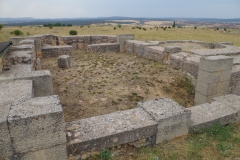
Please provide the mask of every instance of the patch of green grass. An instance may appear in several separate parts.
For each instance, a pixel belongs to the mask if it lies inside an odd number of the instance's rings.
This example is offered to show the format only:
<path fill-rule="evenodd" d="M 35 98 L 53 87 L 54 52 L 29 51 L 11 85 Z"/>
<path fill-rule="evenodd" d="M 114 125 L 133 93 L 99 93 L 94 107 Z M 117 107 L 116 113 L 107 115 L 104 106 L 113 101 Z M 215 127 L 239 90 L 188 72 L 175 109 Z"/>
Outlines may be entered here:
<path fill-rule="evenodd" d="M 160 144 L 153 147 L 145 147 L 137 149 L 131 150 L 133 154 L 134 160 L 151 160 L 155 159 L 164 160 L 187 160 L 185 159 L 191 160 L 214 159 L 233 159 L 240 156 L 240 138 L 240 124 L 231 124 L 226 126 L 222 126 L 217 122 L 214 126 L 209 129 L 202 130 L 202 132 L 192 134 L 187 137 L 185 137 L 171 141 L 167 143 Z M 128 159 L 126 156 L 118 156 L 113 159 L 119 160 Z M 132 148 L 128 148 L 125 150 L 129 150 Z"/>

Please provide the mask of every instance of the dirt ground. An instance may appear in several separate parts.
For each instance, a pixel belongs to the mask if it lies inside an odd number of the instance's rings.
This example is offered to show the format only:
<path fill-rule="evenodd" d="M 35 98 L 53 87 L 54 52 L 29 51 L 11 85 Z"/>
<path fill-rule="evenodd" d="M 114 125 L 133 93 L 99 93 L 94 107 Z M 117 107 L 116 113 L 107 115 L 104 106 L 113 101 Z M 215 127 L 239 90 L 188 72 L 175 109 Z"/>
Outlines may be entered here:
<path fill-rule="evenodd" d="M 49 69 L 52 75 L 54 88 L 54 93 L 60 96 L 61 103 L 63 106 L 65 121 L 72 121 L 113 112 L 125 110 L 137 107 L 137 102 L 147 100 L 163 97 L 169 97 L 188 108 L 193 105 L 194 96 L 194 92 L 189 80 L 179 74 L 178 71 L 162 65 L 156 62 L 137 57 L 133 55 L 122 53 L 90 54 L 83 51 L 75 51 L 72 56 L 74 63 L 73 67 L 68 69 L 62 69 L 57 67 L 57 58 L 49 58 L 41 60 L 42 65 L 42 69 Z"/>

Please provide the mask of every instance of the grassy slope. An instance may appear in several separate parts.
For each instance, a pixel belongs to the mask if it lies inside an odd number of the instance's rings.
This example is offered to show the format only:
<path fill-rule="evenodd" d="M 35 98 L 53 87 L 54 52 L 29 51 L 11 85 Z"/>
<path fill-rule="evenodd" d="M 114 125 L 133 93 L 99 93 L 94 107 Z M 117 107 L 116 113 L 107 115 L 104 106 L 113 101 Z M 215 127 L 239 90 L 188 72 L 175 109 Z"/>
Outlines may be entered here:
<path fill-rule="evenodd" d="M 28 26 L 22 27 L 4 27 L 0 32 L 0 42 L 8 41 L 10 37 L 14 37 L 14 35 L 11 35 L 10 32 L 16 29 L 21 30 L 25 36 L 29 35 L 46 34 L 65 35 L 69 35 L 69 31 L 73 29 L 78 31 L 78 35 L 105 35 L 128 34 L 135 34 L 135 39 L 140 40 L 199 40 L 209 42 L 227 42 L 225 41 L 233 42 L 235 46 L 240 46 L 240 33 L 236 34 L 228 33 L 229 32 L 223 33 L 219 30 L 208 29 L 208 30 L 204 29 L 182 28 L 168 29 L 164 31 L 162 28 L 156 29 L 152 28 L 150 31 L 150 27 L 147 27 L 147 31 L 140 30 L 138 29 L 134 29 L 130 26 L 123 26 L 114 30 L 112 26 L 92 26 L 89 28 L 86 26 L 82 28 L 78 26 L 68 27 L 54 27 L 51 29 L 46 27 Z"/>

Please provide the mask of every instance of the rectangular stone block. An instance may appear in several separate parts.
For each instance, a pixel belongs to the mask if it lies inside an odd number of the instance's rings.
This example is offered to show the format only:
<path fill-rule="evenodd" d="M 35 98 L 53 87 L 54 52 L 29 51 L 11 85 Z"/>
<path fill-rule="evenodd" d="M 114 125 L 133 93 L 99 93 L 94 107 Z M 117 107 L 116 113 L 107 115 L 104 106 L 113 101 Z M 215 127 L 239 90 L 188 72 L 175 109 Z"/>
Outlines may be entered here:
<path fill-rule="evenodd" d="M 199 81 L 207 84 L 211 84 L 220 82 L 221 74 L 221 72 L 213 72 L 211 73 L 206 71 L 200 70 L 198 72 L 198 78 L 197 80 Z"/>
<path fill-rule="evenodd" d="M 156 144 L 161 143 L 180 136 L 187 135 L 188 133 L 188 129 L 190 125 L 190 118 L 191 114 L 190 110 L 186 109 L 170 99 L 166 98 L 162 98 L 160 99 L 147 101 L 138 103 L 138 107 L 142 108 L 148 113 L 157 121 L 158 125 L 157 130 L 158 128 L 156 140 Z"/>
<path fill-rule="evenodd" d="M 0 83 L 0 89 L 1 87 L 0 94 L 0 159 L 11 156 L 13 154 L 12 145 L 10 138 L 7 119 L 10 109 L 11 105 L 13 107 L 18 104 L 23 102 L 29 99 L 33 96 L 33 90 L 32 81 L 28 80 L 22 80 L 18 81 L 9 81 Z"/>
<path fill-rule="evenodd" d="M 61 55 L 63 56 L 59 56 L 58 59 L 58 67 L 63 68 L 71 68 L 72 66 L 72 60 L 70 56 L 68 55 Z"/>
<path fill-rule="evenodd" d="M 221 73 L 220 82 L 229 81 L 230 81 L 232 72 L 232 70 L 225 70 L 227 71 L 222 71 Z"/>
<path fill-rule="evenodd" d="M 68 158 L 67 159 L 66 149 L 66 145 L 60 145 L 49 148 L 38 150 L 33 152 L 23 153 L 25 154 L 20 154 L 12 156 L 12 159 L 23 160 L 67 160 Z"/>
<path fill-rule="evenodd" d="M 175 53 L 182 52 L 182 48 L 179 46 L 168 46 L 164 47 L 164 52 L 171 54 Z"/>
<path fill-rule="evenodd" d="M 217 85 L 217 93 L 227 94 L 229 89 L 229 85 L 230 81 L 226 81 L 222 82 L 219 82 Z"/>
<path fill-rule="evenodd" d="M 51 74 L 49 70 L 38 70 L 40 71 L 26 72 L 21 72 L 16 74 L 15 79 L 22 79 L 29 80 L 33 80 L 34 94 L 35 97 L 41 97 L 46 96 L 53 95 L 53 87 Z"/>
<path fill-rule="evenodd" d="M 213 126 L 216 123 L 220 123 L 221 125 L 225 125 L 236 121 L 237 115 L 237 110 L 223 103 L 217 101 L 213 101 L 215 102 L 207 103 L 203 104 L 189 108 L 190 109 L 192 113 L 191 118 L 192 122 L 193 122 L 190 128 L 190 131 L 193 132 L 197 132 L 203 129 L 209 128 Z"/>
<path fill-rule="evenodd" d="M 219 55 L 221 56 L 215 56 L 201 57 L 199 67 L 200 70 L 203 70 L 209 72 L 222 71 L 231 70 L 233 65 L 233 57 L 225 56 Z"/>
<path fill-rule="evenodd" d="M 156 61 L 160 63 L 164 63 L 163 62 L 165 58 L 165 54 L 163 53 L 164 49 L 163 47 L 155 46 L 150 46 L 148 47 L 149 46 L 145 47 L 145 52 L 143 56 L 145 58 Z"/>
<path fill-rule="evenodd" d="M 36 151 L 42 149 L 47 149 L 47 148 L 66 143 L 66 135 L 64 131 L 65 129 L 65 122 L 63 118 L 63 114 L 61 105 L 58 96 L 50 96 L 48 97 L 43 97 L 33 98 L 26 101 L 11 108 L 8 117 L 8 121 L 10 136 L 12 140 L 12 144 L 15 152 L 18 154 L 24 153 L 32 151 Z"/>
<path fill-rule="evenodd" d="M 112 52 L 116 53 L 120 52 L 120 44 L 118 43 L 104 43 L 100 44 L 96 44 L 88 45 L 87 50 L 87 52 L 92 53 L 105 53 Z"/>
<path fill-rule="evenodd" d="M 9 104 L 0 104 L 0 159 L 3 159 L 12 155 L 13 153 L 11 141 L 8 129 L 7 122 L 7 118 L 10 108 L 11 105 Z"/>
<path fill-rule="evenodd" d="M 218 90 L 217 84 L 209 84 L 198 81 L 197 84 L 196 88 L 196 92 L 197 92 L 203 95 L 207 96 L 216 94 Z"/>
<path fill-rule="evenodd" d="M 134 34 L 121 34 L 117 35 L 117 43 L 120 43 L 120 52 L 125 52 L 125 41 L 128 40 L 134 40 Z"/>
<path fill-rule="evenodd" d="M 236 95 L 232 94 L 227 94 L 229 95 L 219 96 L 221 97 L 216 97 L 212 100 L 220 102 L 237 110 L 238 112 L 238 116 L 236 121 L 239 122 L 240 122 L 240 97 Z"/>
<path fill-rule="evenodd" d="M 87 119 L 83 119 L 78 121 L 70 122 L 67 126 L 67 149 L 68 155 L 73 155 L 73 156 L 81 154 L 83 152 L 100 151 L 106 148 L 110 148 L 118 145 L 136 141 L 140 139 L 145 139 L 145 145 L 151 145 L 155 143 L 157 130 L 157 124 L 144 110 L 140 108 L 133 109 L 119 112 L 117 112 L 100 116 L 92 117 Z"/>

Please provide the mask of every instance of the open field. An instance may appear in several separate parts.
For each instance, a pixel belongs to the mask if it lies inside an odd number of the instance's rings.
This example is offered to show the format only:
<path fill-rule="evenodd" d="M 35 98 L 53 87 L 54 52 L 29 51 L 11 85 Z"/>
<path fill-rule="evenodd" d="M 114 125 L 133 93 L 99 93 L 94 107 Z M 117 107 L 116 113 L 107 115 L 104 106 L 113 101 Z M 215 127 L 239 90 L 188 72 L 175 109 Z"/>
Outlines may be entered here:
<path fill-rule="evenodd" d="M 162 28 L 146 27 L 147 31 L 136 29 L 132 29 L 132 26 L 128 25 L 122 25 L 122 27 L 115 30 L 112 28 L 115 26 L 90 26 L 89 29 L 87 25 L 82 28 L 78 26 L 68 27 L 54 27 L 51 29 L 47 27 L 30 26 L 16 27 L 4 27 L 0 32 L 0 42 L 9 41 L 10 37 L 14 37 L 15 36 L 9 33 L 16 29 L 21 30 L 24 34 L 24 36 L 42 34 L 69 35 L 69 30 L 76 30 L 78 33 L 78 35 L 105 35 L 128 34 L 135 34 L 135 39 L 140 40 L 197 40 L 209 42 L 227 42 L 225 41 L 233 42 L 235 46 L 240 46 L 240 31 L 237 29 L 229 29 L 230 32 L 226 32 L 221 30 L 207 29 L 180 28 L 169 29 L 163 30 Z"/>
<path fill-rule="evenodd" d="M 147 100 L 163 97 L 170 97 L 185 107 L 189 107 L 193 105 L 194 95 L 194 89 L 189 80 L 180 75 L 177 70 L 172 69 L 153 61 L 151 61 L 131 55 L 122 53 L 92 54 L 86 53 L 82 51 L 75 51 L 72 57 L 74 61 L 73 67 L 68 69 L 62 69 L 57 67 L 57 58 L 52 58 L 42 59 L 42 69 L 50 69 L 53 78 L 54 92 L 60 96 L 61 103 L 63 106 L 65 118 L 66 121 L 71 121 L 109 113 L 134 108 L 135 108 L 138 101 Z"/>

